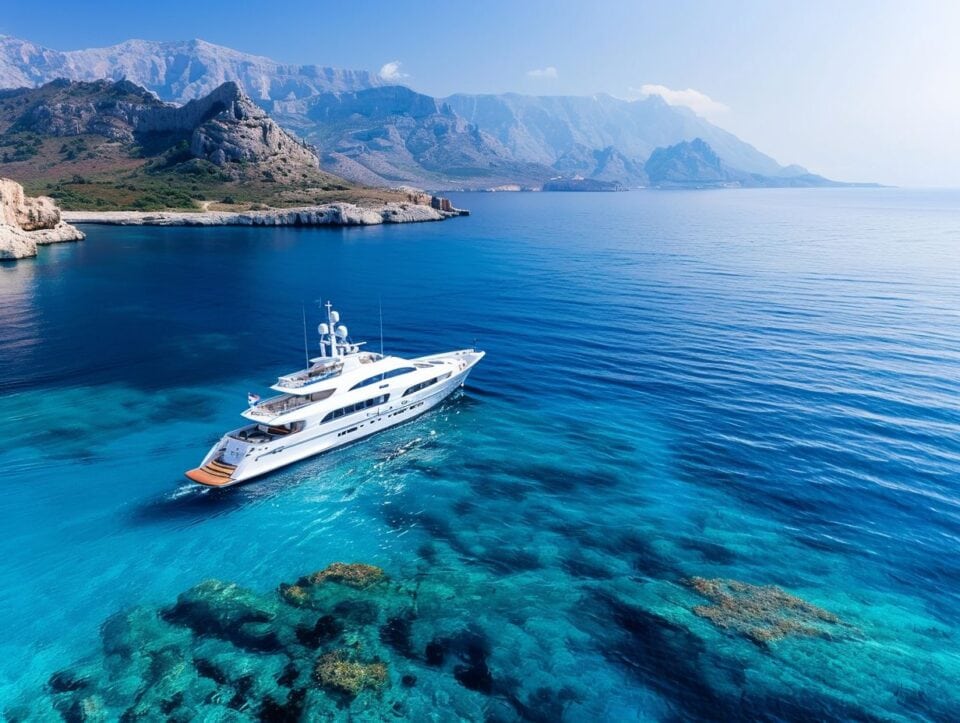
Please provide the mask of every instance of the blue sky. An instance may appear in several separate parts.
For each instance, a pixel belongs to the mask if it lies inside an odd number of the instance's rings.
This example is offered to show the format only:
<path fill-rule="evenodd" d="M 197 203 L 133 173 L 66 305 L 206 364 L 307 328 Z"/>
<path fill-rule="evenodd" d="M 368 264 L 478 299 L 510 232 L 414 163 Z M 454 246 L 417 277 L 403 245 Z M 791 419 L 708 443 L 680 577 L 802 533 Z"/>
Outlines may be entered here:
<path fill-rule="evenodd" d="M 669 2 L 414 2 L 395 3 L 294 1 L 266 3 L 225 1 L 143 3 L 102 0 L 96 4 L 47 0 L 40 15 L 32 3 L 8 3 L 0 17 L 0 31 L 61 50 L 108 45 L 133 37 L 164 40 L 199 38 L 283 61 L 393 71 L 402 83 L 429 94 L 512 91 L 541 94 L 589 94 L 604 92 L 626 99 L 657 91 L 673 102 L 687 104 L 784 163 L 799 163 L 834 178 L 924 186 L 960 186 L 960 2 L 907 2 L 847 0 L 840 2 L 681 1 Z"/>

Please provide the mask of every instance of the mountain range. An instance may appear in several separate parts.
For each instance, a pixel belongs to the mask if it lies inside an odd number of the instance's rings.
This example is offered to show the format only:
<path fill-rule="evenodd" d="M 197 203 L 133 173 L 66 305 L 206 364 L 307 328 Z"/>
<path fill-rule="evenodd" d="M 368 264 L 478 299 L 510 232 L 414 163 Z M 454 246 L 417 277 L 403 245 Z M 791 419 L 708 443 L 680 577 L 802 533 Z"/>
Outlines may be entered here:
<path fill-rule="evenodd" d="M 700 139 L 715 153 L 730 176 L 765 179 L 761 185 L 797 185 L 797 178 L 805 178 L 803 185 L 817 185 L 820 179 L 799 166 L 785 167 L 747 143 L 683 107 L 669 105 L 657 95 L 630 102 L 607 95 L 579 96 L 474 95 L 458 94 L 441 99 L 387 83 L 372 72 L 305 65 L 290 65 L 197 40 L 172 42 L 131 40 L 112 47 L 62 52 L 45 48 L 7 36 L 0 37 L 0 87 L 34 87 L 63 76 L 72 80 L 125 79 L 150 90 L 161 100 L 182 104 L 202 97 L 230 81 L 281 125 L 315 146 L 323 169 L 356 182 L 372 185 L 416 184 L 424 187 L 481 189 L 507 185 L 538 187 L 552 178 L 587 178 L 630 186 L 651 185 L 646 166 L 655 150 Z"/>
<path fill-rule="evenodd" d="M 309 146 L 283 129 L 234 82 L 227 81 L 204 96 L 181 105 L 167 104 L 145 89 L 127 80 L 68 81 L 60 78 L 38 88 L 0 89 L 0 174 L 21 181 L 29 190 L 55 196 L 71 208 L 140 208 L 193 207 L 195 202 L 238 197 L 261 203 L 321 202 L 329 199 L 329 193 L 353 190 L 344 181 L 321 170 L 318 157 Z"/>

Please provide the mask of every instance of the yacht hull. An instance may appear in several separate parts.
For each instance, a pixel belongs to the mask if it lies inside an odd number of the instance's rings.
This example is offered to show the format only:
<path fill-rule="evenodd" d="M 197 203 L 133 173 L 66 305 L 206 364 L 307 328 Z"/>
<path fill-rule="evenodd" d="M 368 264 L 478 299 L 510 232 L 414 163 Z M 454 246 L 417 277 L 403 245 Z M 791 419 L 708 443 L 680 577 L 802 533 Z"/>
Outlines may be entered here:
<path fill-rule="evenodd" d="M 263 444 L 251 444 L 241 451 L 234 450 L 233 464 L 225 463 L 223 454 L 229 434 L 220 440 L 210 451 L 199 467 L 186 473 L 187 478 L 204 486 L 219 488 L 231 487 L 257 478 L 297 462 L 331 451 L 416 418 L 438 405 L 464 384 L 473 367 L 484 356 L 483 352 L 474 352 L 464 369 L 446 380 L 412 395 L 391 400 L 380 406 L 326 423 L 310 426 L 298 433 Z"/>

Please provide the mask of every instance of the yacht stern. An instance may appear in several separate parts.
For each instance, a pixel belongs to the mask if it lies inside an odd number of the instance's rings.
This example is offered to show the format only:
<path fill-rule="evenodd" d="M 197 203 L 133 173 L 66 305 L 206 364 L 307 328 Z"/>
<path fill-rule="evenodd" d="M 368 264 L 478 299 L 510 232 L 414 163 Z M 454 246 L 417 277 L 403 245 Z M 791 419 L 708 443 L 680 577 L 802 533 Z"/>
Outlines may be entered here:
<path fill-rule="evenodd" d="M 237 466 L 212 460 L 197 468 L 184 472 L 187 478 L 197 483 L 211 487 L 222 487 L 227 486 L 236 481 L 231 477 Z"/>

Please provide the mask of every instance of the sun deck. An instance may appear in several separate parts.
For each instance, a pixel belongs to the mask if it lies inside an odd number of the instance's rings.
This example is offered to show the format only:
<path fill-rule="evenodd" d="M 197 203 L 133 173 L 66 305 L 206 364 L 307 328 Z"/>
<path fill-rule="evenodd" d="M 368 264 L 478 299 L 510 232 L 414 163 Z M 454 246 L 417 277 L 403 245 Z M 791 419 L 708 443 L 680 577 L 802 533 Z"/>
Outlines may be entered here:
<path fill-rule="evenodd" d="M 276 391 L 287 392 L 298 395 L 308 394 L 314 392 L 314 385 L 338 377 L 346 371 L 353 369 L 356 365 L 367 364 L 379 361 L 383 358 L 380 354 L 369 352 L 362 352 L 352 356 L 335 360 L 325 357 L 311 359 L 312 364 L 309 368 L 278 377 L 277 383 L 270 387 Z"/>
<path fill-rule="evenodd" d="M 272 422 L 283 416 L 327 398 L 333 394 L 335 389 L 331 388 L 326 390 L 304 395 L 296 394 L 284 394 L 260 402 L 244 411 L 242 416 L 253 421 L 261 423 Z"/>

